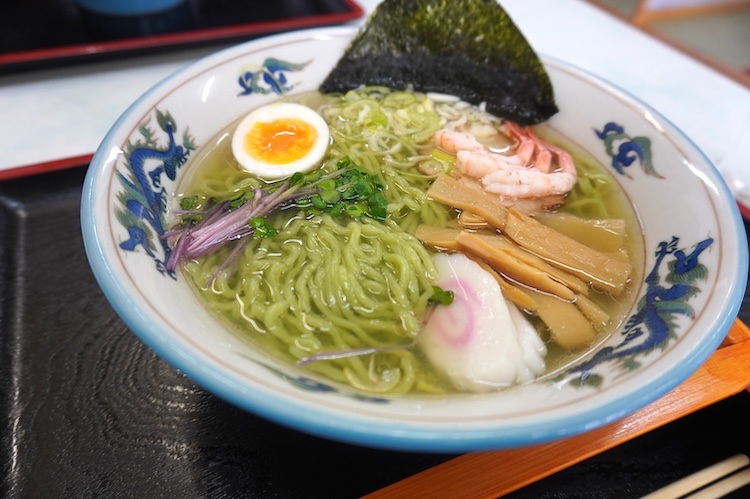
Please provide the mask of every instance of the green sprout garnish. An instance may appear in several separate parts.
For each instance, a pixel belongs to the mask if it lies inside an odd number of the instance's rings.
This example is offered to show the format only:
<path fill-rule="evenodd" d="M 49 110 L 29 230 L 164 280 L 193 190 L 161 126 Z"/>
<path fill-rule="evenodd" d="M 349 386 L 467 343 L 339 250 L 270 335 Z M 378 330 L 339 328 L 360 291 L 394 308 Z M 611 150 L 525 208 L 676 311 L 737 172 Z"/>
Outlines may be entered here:
<path fill-rule="evenodd" d="M 322 176 L 320 172 L 315 172 L 307 176 L 292 177 L 291 183 L 303 187 L 314 186 L 318 192 L 309 196 L 298 199 L 295 204 L 300 208 L 308 210 L 314 213 L 325 213 L 337 218 L 344 215 L 354 218 L 367 216 L 383 222 L 387 216 L 387 202 L 382 192 L 384 188 L 383 183 L 377 175 L 367 173 L 348 158 L 344 158 L 337 163 L 338 168 L 334 175 Z"/>
<path fill-rule="evenodd" d="M 436 305 L 449 305 L 453 303 L 454 297 L 454 292 L 449 290 L 445 290 L 439 287 L 440 286 L 433 285 L 433 295 L 429 298 L 429 302 Z"/>
<path fill-rule="evenodd" d="M 253 238 L 269 238 L 274 236 L 278 234 L 278 230 L 271 226 L 269 222 L 264 218 L 260 217 L 251 218 L 248 222 L 248 225 L 254 229 L 253 234 Z"/>
<path fill-rule="evenodd" d="M 356 219 L 365 216 L 381 221 L 387 218 L 387 201 L 383 194 L 384 185 L 378 176 L 366 172 L 348 158 L 344 158 L 337 163 L 337 169 L 329 173 L 319 170 L 309 174 L 295 173 L 286 181 L 277 183 L 265 189 L 257 188 L 239 192 L 224 200 L 218 200 L 201 196 L 183 198 L 176 213 L 182 216 L 182 222 L 165 236 L 178 241 L 167 262 L 167 269 L 173 271 L 180 260 L 202 257 L 219 249 L 231 241 L 246 244 L 248 240 L 272 237 L 280 232 L 267 220 L 269 216 L 283 209 L 296 208 L 316 214 L 328 214 L 335 217 L 345 216 Z M 236 258 L 238 251 L 232 253 L 229 258 Z"/>

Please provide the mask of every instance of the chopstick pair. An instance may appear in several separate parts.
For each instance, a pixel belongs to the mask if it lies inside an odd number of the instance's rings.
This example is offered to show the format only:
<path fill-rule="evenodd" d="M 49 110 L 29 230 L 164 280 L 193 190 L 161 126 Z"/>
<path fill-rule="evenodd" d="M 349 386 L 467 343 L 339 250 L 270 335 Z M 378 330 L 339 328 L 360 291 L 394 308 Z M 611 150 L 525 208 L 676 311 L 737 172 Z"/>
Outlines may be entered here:
<path fill-rule="evenodd" d="M 750 458 L 742 453 L 731 457 L 670 484 L 643 497 L 642 499 L 674 499 L 678 498 L 693 499 L 708 499 L 719 498 L 750 484 Z"/>

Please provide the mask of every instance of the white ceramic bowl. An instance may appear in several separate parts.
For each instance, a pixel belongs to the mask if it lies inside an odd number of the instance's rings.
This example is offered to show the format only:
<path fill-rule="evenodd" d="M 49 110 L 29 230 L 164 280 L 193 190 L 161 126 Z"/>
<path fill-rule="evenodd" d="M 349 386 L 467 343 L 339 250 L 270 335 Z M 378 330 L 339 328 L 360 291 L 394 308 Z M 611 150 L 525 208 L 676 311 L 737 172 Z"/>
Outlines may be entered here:
<path fill-rule="evenodd" d="M 185 68 L 149 90 L 119 118 L 95 154 L 85 182 L 82 204 L 82 225 L 86 250 L 96 278 L 118 314 L 148 346 L 207 390 L 240 407 L 281 424 L 324 437 L 369 446 L 418 451 L 462 451 L 513 447 L 541 442 L 593 429 L 641 408 L 682 382 L 710 356 L 732 325 L 745 291 L 748 259 L 744 230 L 734 199 L 716 169 L 688 138 L 647 105 L 593 76 L 554 60 L 545 60 L 561 111 L 550 122 L 612 169 L 616 179 L 634 203 L 645 230 L 645 278 L 636 294 L 642 305 L 633 304 L 630 327 L 624 327 L 578 366 L 586 381 L 581 384 L 541 381 L 493 394 L 448 397 L 439 399 L 365 397 L 313 380 L 302 370 L 273 360 L 239 340 L 206 312 L 186 284 L 163 273 L 164 252 L 156 235 L 162 228 L 153 221 L 151 235 L 118 218 L 128 196 L 125 185 L 130 181 L 148 202 L 141 214 L 142 220 L 163 214 L 162 201 L 172 193 L 177 179 L 190 167 L 190 157 L 223 127 L 253 109 L 278 97 L 273 81 L 293 93 L 316 89 L 338 59 L 355 31 L 349 28 L 328 28 L 290 33 L 253 41 L 215 54 Z M 693 288 L 691 294 L 671 283 L 671 276 Z M 264 70 L 275 78 L 263 79 Z"/>

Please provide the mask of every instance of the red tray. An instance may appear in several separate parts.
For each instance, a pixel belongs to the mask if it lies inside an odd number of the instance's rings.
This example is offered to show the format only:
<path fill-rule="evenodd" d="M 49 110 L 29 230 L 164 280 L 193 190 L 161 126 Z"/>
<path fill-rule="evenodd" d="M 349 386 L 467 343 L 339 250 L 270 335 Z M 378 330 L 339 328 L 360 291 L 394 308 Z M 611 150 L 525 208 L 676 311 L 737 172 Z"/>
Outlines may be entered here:
<path fill-rule="evenodd" d="M 94 14 L 78 7 L 75 0 L 26 0 L 4 3 L 0 17 L 0 73 L 8 73 L 73 63 L 112 58 L 200 45 L 238 42 L 283 31 L 338 24 L 356 19 L 364 15 L 363 9 L 352 0 L 276 0 L 269 2 L 245 0 L 188 0 L 181 6 L 151 15 L 127 17 Z"/>

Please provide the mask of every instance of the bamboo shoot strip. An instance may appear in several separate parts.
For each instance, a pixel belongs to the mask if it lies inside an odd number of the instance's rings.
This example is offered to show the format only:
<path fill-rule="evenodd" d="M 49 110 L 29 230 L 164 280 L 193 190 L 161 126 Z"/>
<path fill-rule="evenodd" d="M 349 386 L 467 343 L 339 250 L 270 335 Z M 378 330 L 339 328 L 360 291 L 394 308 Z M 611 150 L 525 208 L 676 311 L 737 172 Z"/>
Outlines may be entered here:
<path fill-rule="evenodd" d="M 517 306 L 531 313 L 536 313 L 538 306 L 531 296 L 518 286 L 509 282 L 498 272 L 483 260 L 475 260 L 482 268 L 493 276 L 500 286 L 504 297 Z"/>
<path fill-rule="evenodd" d="M 544 213 L 534 216 L 539 222 L 567 236 L 580 242 L 586 241 L 588 246 L 604 253 L 617 253 L 625 246 L 626 232 L 626 227 L 624 219 L 586 219 L 567 213 L 560 213 L 548 214 Z"/>
<path fill-rule="evenodd" d="M 547 273 L 529 265 L 519 260 L 512 255 L 493 246 L 491 242 L 472 233 L 462 231 L 456 238 L 460 245 L 469 253 L 486 261 L 499 272 L 518 282 L 538 290 L 549 293 L 571 302 L 575 299 L 575 293 L 569 288 L 560 282 L 554 279 Z"/>
<path fill-rule="evenodd" d="M 492 229 L 485 219 L 475 214 L 468 211 L 462 211 L 457 218 L 458 223 L 463 227 L 468 229 L 483 230 Z"/>
<path fill-rule="evenodd" d="M 568 271 L 589 282 L 595 287 L 606 291 L 615 296 L 619 295 L 623 291 L 632 271 L 632 267 L 630 263 L 619 258 L 608 255 L 595 250 L 566 236 L 515 210 L 511 209 L 507 217 L 503 232 L 521 246 L 552 264 Z"/>
<path fill-rule="evenodd" d="M 539 316 L 549 329 L 553 340 L 566 349 L 582 348 L 592 341 L 598 328 L 604 327 L 609 320 L 609 316 L 585 295 L 572 291 L 539 267 L 549 266 L 543 261 L 519 248 L 499 234 L 474 233 L 454 228 L 446 229 L 420 225 L 415 233 L 416 237 L 429 246 L 453 250 L 462 249 L 494 277 L 501 287 L 504 296 L 517 306 Z M 506 282 L 506 277 L 518 283 Z M 538 261 L 538 266 L 528 263 Z M 561 270 L 553 269 L 559 274 Z"/>
<path fill-rule="evenodd" d="M 618 257 L 603 253 L 562 234 L 513 209 L 508 210 L 497 203 L 494 197 L 481 190 L 465 184 L 445 174 L 440 174 L 427 192 L 433 200 L 461 210 L 468 211 L 485 219 L 490 225 L 499 230 L 522 247 L 550 263 L 573 274 L 596 287 L 617 296 L 623 291 L 632 271 L 631 264 Z"/>
<path fill-rule="evenodd" d="M 420 224 L 415 231 L 414 236 L 424 244 L 437 250 L 458 251 L 462 248 L 456 239 L 458 235 L 463 230 L 458 228 L 441 228 Z"/>
<path fill-rule="evenodd" d="M 538 305 L 537 314 L 549 329 L 552 339 L 562 347 L 571 350 L 588 347 L 594 339 L 596 332 L 591 323 L 573 303 L 563 301 L 558 298 L 532 290 L 528 290 Z"/>
<path fill-rule="evenodd" d="M 446 174 L 440 174 L 427 191 L 427 195 L 436 201 L 451 207 L 467 211 L 483 218 L 493 227 L 502 230 L 505 225 L 508 213 L 508 209 L 498 204 L 495 197 L 481 190 L 467 185 Z"/>
<path fill-rule="evenodd" d="M 583 314 L 595 327 L 602 328 L 610 321 L 610 315 L 600 308 L 594 301 L 583 295 L 577 295 L 574 303 Z"/>
<path fill-rule="evenodd" d="M 415 232 L 415 236 L 424 244 L 437 250 L 458 251 L 464 249 L 457 241 L 458 236 L 463 230 L 458 228 L 440 228 L 422 224 L 418 226 Z M 519 307 L 530 312 L 534 312 L 537 306 L 533 299 L 519 287 L 511 284 L 505 279 L 501 273 L 496 270 L 481 258 L 471 255 L 473 260 L 477 262 L 484 270 L 493 275 L 500 286 L 504 296 L 513 303 Z"/>
<path fill-rule="evenodd" d="M 564 284 L 569 288 L 574 291 L 588 296 L 589 290 L 587 284 L 574 275 L 557 267 L 551 265 L 542 259 L 519 246 L 517 243 L 499 233 L 477 232 L 466 232 L 480 239 L 493 251 L 501 251 L 506 253 L 521 262 L 548 274 L 552 278 Z M 457 238 L 459 242 L 467 236 L 461 236 Z"/>

